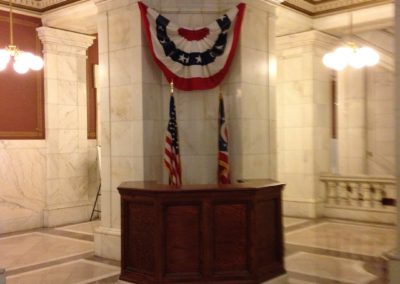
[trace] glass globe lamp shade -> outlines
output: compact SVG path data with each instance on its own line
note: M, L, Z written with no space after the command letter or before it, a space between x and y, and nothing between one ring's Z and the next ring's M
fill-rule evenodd
M8 51L3 49L0 49L0 70L4 65L4 69L1 70L4 70L5 69L7 65L10 60L11 57Z
M44 64L43 59L41 57L37 56L33 56L33 58L31 60L30 65L30 69L34 70L35 71L41 70L43 68Z
M361 47L360 50L361 56L362 56L366 66L373 66L377 64L379 62L380 58L379 54L373 49L369 47Z
M334 52L332 52L325 55L324 54L323 61L324 65L328 67L329 68L334 69L338 71L343 70L346 66L347 65L347 61L343 58L339 56Z
M19 74L24 74L28 72L29 70L29 63L25 61L21 60L16 60L13 65L15 71Z
M364 57L360 51L361 50L357 48L355 49L354 49L350 58L349 59L348 64L352 67L356 69L359 69L364 67L365 65Z

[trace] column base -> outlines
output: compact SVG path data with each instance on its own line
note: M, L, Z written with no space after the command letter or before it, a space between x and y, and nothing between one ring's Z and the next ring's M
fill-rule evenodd
M384 256L386 256L388 260L389 278L389 284L398 284L400 280L400 251L393 251L388 253Z
M288 275L286 274L279 276L275 278L262 283L260 284L285 284L289 283L288 280Z
M74 223L85 222L89 221L90 216L90 212L92 205L87 202L79 204L72 204L50 207L43 209L44 215L44 227L52 227L64 225Z
M321 216L322 211L323 207L323 203L320 201L314 201L294 200L283 200L283 215L286 216L296 217L313 218L317 218Z
M121 229L110 228L101 226L97 228L94 234L95 251L95 255L98 256L119 261L121 260Z
M1 268L0 269L0 284L5 284L6 282L5 283L6 279L5 274L5 269Z

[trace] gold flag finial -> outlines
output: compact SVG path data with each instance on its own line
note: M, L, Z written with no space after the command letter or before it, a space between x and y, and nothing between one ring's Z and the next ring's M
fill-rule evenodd
M170 86L170 94L173 95L174 91L174 84L172 80L171 79Z

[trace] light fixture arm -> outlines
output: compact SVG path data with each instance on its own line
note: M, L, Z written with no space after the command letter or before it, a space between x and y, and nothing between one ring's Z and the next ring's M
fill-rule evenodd
M3 49L0 49L0 71L6 70L7 66L10 61L13 62L13 66L15 71L20 74L24 74L30 70L38 71L42 69L44 64L43 60L40 56L36 56L32 53L23 51L18 49L14 42L13 25L13 5L12 0L9 0L9 28L10 34L9 38L11 43Z
M10 18L9 22L10 30L10 45L14 45L13 28L13 11L12 0L9 0Z

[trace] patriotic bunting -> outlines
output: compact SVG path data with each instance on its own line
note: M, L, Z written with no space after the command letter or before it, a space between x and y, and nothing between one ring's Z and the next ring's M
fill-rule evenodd
M174 82L176 88L186 91L211 89L219 85L227 73L234 57L238 42L240 30L245 8L245 4L242 3L230 10L224 15L206 27L198 29L188 29L177 25L173 23L168 19L139 1L139 6L141 13L144 30L154 59L164 74L168 82Z

